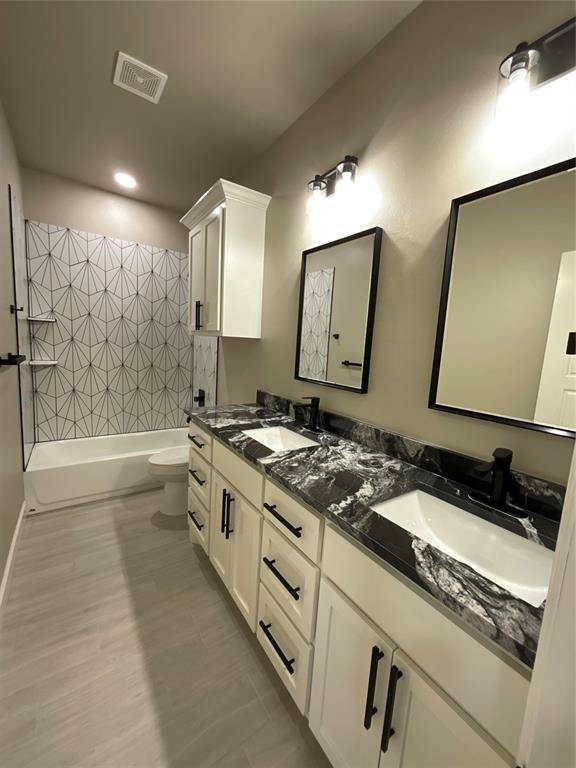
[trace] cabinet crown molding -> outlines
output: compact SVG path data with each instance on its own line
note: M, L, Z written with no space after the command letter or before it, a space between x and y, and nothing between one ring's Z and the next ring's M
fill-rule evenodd
M244 203L266 211L270 201L270 196L235 183L220 178L210 189L206 191L186 214L179 221L191 230L204 219L217 207L230 201Z

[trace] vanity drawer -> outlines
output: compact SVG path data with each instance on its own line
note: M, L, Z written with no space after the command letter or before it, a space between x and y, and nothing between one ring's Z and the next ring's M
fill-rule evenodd
M260 579L307 641L312 641L315 628L315 621L318 595L319 569L309 561L282 536L270 523L266 522L263 527L262 542L262 557L260 567Z
M208 510L210 506L211 476L211 466L202 458L197 453L194 449L190 449L189 454L189 470L188 487L204 505Z
M213 466L234 488L259 510L262 502L263 476L259 471L248 465L246 461L238 456L230 449L215 440L213 448Z
M211 462L212 456L212 437L205 431L193 423L192 421L189 426L188 439L190 441L190 445L197 453L205 458L209 462Z
M265 486L263 512L266 519L285 535L288 540L314 562L318 563L320 556L322 524L321 519L305 508L286 493L267 480Z
M187 511L190 540L199 543L208 555L210 516L203 504L197 499L196 495L189 490L188 493L188 507Z
M308 706L311 671L312 667L312 647L306 643L288 619L265 587L261 584L259 603L257 633L257 637L276 670L302 714L306 714Z

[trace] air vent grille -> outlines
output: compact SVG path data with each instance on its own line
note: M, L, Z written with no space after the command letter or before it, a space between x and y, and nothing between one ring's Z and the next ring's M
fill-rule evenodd
M167 75L124 53L118 52L113 80L113 84L131 92L154 103L158 103L167 80Z

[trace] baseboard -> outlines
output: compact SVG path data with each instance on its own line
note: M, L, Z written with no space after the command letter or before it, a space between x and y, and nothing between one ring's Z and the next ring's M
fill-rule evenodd
M14 559L22 527L22 523L25 516L26 508L26 502L23 500L14 531L0 586L0 611L2 608L8 591Z

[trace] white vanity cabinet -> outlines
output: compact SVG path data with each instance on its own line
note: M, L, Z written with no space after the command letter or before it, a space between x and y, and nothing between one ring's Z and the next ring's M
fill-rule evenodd
M310 727L335 768L493 768L508 768L509 764L495 743L403 653L368 619L359 611L327 580L321 586L309 720Z
M261 338L261 324L264 249L266 211L270 200L269 196L220 178L179 221L190 229L189 242L189 314L188 323L190 332L216 334L228 337Z
M209 557L215 569L224 582L242 614L253 631L255 630L258 598L258 577L262 520L260 513L242 496L230 482L213 471Z
M378 768L386 697L394 647L393 643L359 613L345 597L326 580L321 583L316 636L316 650L314 662L309 718L310 727L335 768Z
M378 768L462 768L510 768L510 763L498 748L466 713L452 701L400 651L395 651L391 672L393 685L388 690L396 695L387 697L388 710L390 714L388 737L384 742Z

